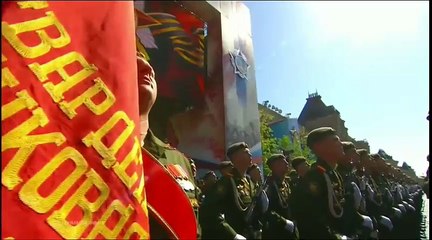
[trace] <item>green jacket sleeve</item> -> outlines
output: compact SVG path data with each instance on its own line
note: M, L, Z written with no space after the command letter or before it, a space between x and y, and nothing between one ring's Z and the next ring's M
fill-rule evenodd
M202 229L203 237L209 238L228 239L234 239L237 233L225 220L223 215L225 211L226 205L225 206L229 193L229 179L222 178L210 189L208 193L205 197L202 203L200 210L200 222Z
M298 225L301 239L338 239L337 235L332 230L329 225L328 212L327 188L324 177L319 173L312 173L302 182L300 195L301 213L299 214Z
M274 226L278 229L284 229L286 224L286 220L284 217L277 213L278 203L277 205L278 200L277 191L273 185L270 185L267 190L266 193L269 199L269 208L265 215L265 219L268 223L270 226Z

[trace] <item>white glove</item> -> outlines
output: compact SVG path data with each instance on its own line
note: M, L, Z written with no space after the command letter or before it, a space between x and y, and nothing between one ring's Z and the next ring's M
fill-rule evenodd
M235 238L234 236L234 240L247 240L245 237L239 234L236 234Z
M262 191L262 195L261 193L260 197L262 209L261 207L262 211L263 215L266 211L267 212L269 205L269 200L265 191Z
M366 207L366 200L363 198L362 197L360 204L359 209L364 212L366 212L367 208Z
M373 223L371 218L369 216L361 215L362 219L363 219L362 226L368 228L369 230L373 230L374 226L373 228Z
M399 209L395 207L392 207L393 210L395 215L397 218L401 218L402 216L402 211Z
M392 231L393 227L393 225L391 221L388 217L381 215L379 221L379 223L386 227L389 231Z
M343 240L350 240L352 239L344 235L342 235L341 238Z
M358 211L362 197L360 190L356 183L352 182L351 181L352 188L353 187L354 203L355 209L357 209Z
M401 210L402 214L405 214L406 213L406 209L404 205L402 204L398 204L397 207Z
M370 186L371 185L367 185L367 190L369 197L369 199L373 199L374 195L375 194L373 190Z
M291 233L293 233L294 229L294 223L292 221L288 220L286 220L286 222L285 229Z
M407 209L411 211L411 212L415 212L417 210L410 204L408 204L407 207Z

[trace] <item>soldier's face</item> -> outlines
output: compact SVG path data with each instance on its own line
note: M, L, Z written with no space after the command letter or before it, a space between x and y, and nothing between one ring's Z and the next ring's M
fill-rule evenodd
M139 99L139 107L140 115L144 114L148 114L156 99L157 95L157 85L155 79L155 73L153 69L147 61L141 57L137 57L137 69L138 71L137 75Z
M272 174L276 176L283 176L287 174L288 172L288 165L289 165L285 158L282 158L274 162L271 166Z
M320 156L321 155L326 156L330 159L328 160L334 161L334 163L336 163L343 160L345 156L342 143L341 143L340 139L337 135L333 135L325 138L319 142L315 144L315 151L318 155L319 158Z
M235 154L237 154L236 158L240 164L247 166L250 166L252 163L252 156L249 149L247 148L243 149L245 150L240 150Z
M299 176L303 176L309 171L310 167L308 163L304 162L300 164L297 168L297 173Z
M349 160L353 162L355 164L357 164L360 160L360 156L357 152L356 149L350 149L346 151L345 154L348 159Z

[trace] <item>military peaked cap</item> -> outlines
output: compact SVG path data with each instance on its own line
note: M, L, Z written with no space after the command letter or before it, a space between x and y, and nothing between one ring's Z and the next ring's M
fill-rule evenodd
M318 142L329 136L336 135L336 131L333 128L329 127L322 127L312 130L307 136L307 146L311 149L313 145Z
M285 159L285 156L282 154L274 154L270 156L267 161L267 165L270 167L274 162L280 159Z
M298 166L302 163L306 162L306 158L301 156L299 156L294 158L293 158L291 162L292 167L295 169L297 169Z
M216 176L215 172L213 171L209 171L206 173L205 174L203 177L203 179L207 179L211 176L214 175L212 176Z
M249 147L248 146L245 142L237 142L239 143L235 143L229 146L227 150L227 155L229 159L230 157L230 156L239 150L241 150Z
M368 153L366 149L357 149L357 153L361 156L369 154Z
M219 169L221 170L229 167L233 167L233 163L230 161L222 161L219 165Z
M351 150L349 149L354 149L356 148L354 144L352 142L344 141L346 142L342 142L343 147L344 151Z
M247 174L249 174L252 170L257 169L258 169L258 165L257 164L253 164L250 166L249 167L247 170Z

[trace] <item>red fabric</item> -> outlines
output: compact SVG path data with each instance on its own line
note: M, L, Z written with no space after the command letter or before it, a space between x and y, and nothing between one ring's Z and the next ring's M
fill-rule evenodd
M326 172L326 169L325 168L321 166L317 166L317 170L318 169L321 174L322 172L322 174Z
M169 33L166 33L161 36L154 36L159 49L154 51L149 51L151 64L155 68L158 85L158 95L162 97L180 99L187 105L197 105L202 104L205 93L205 69L192 64L181 57L178 53L174 52L172 43L169 37ZM198 35L193 33L196 29L204 27L204 22L188 11L181 7L179 3L175 2L165 2L150 1L146 3L146 13L167 13L175 16L186 37L181 40L192 43L192 45L187 47L190 49L199 48L199 39ZM163 25L151 27L152 28L158 29ZM172 23L164 25L171 26L177 25ZM181 48L186 48L183 44Z
M196 239L197 235L197 224L192 205L187 195L177 182L159 162L153 158L147 158L144 162L144 166L146 170L146 175L150 174L152 176L146 179L146 191L149 193L160 193L158 194L148 194L148 203L152 208L149 209L149 213L155 213L154 217L160 225L162 229L166 230L167 234L175 239ZM145 149L142 153L146 153Z
M49 121L47 125L36 129L30 135L46 133L61 132L67 141L58 146L52 143L38 145L25 163L19 174L23 181L11 190L2 185L2 237L12 237L16 239L57 239L62 237L47 222L47 218L55 211L60 209L64 204L77 190L87 178L85 174L79 178L53 208L45 213L37 213L19 198L20 191L25 183L52 160L54 156L67 147L71 147L80 152L87 162L88 167L87 172L92 168L109 187L109 195L98 211L93 213L92 222L79 238L85 238L93 229L113 201L118 200L125 206L131 206L134 210L116 237L121 239L132 223L137 223L148 233L148 217L132 193L115 173L112 168L108 169L102 165L102 158L94 148L85 146L82 139L91 132L95 132L118 111L124 111L135 124L135 129L122 146L116 156L116 161L120 163L131 150L134 143L134 137L139 137L137 80L134 17L133 2L67 2L49 1L49 7L41 9L19 9L17 2L2 2L2 23L14 24L44 17L48 11L52 11L71 38L71 43L61 48L52 48L48 53L33 59L23 58L2 35L2 53L7 59L2 65L2 74L7 66L19 82L16 87L2 87L2 114L4 114L3 107L17 98L16 93L25 89L44 111ZM100 115L93 114L84 104L76 109L77 114L73 119L69 119L52 99L42 84L49 82L57 84L61 81L59 74L55 73L48 74L48 81L41 83L27 65L34 63L44 64L72 51L78 52L90 63L97 67L98 71L67 91L64 100L70 101L95 84L93 80L99 77L115 96L115 102L107 111ZM39 194L47 197L76 168L72 161L65 161L39 189ZM3 136L31 117L31 111L26 109L2 121L2 142ZM20 40L33 47L41 42L36 32L18 34ZM2 150L2 178L5 169L17 152L17 148ZM102 141L109 147L124 129L119 123ZM128 175L137 174L139 180L142 176L142 165L132 164L127 170ZM67 220L75 222L81 221L83 212L73 210ZM95 201L101 194L94 187L85 196L91 201ZM50 37L55 38L60 35L54 26L45 29ZM79 66L71 66L67 70L70 75L83 68ZM118 221L118 217L112 217L106 225L113 227ZM105 96L97 100L97 96L93 100L98 103L105 99ZM131 188L136 189L139 184L138 180Z

